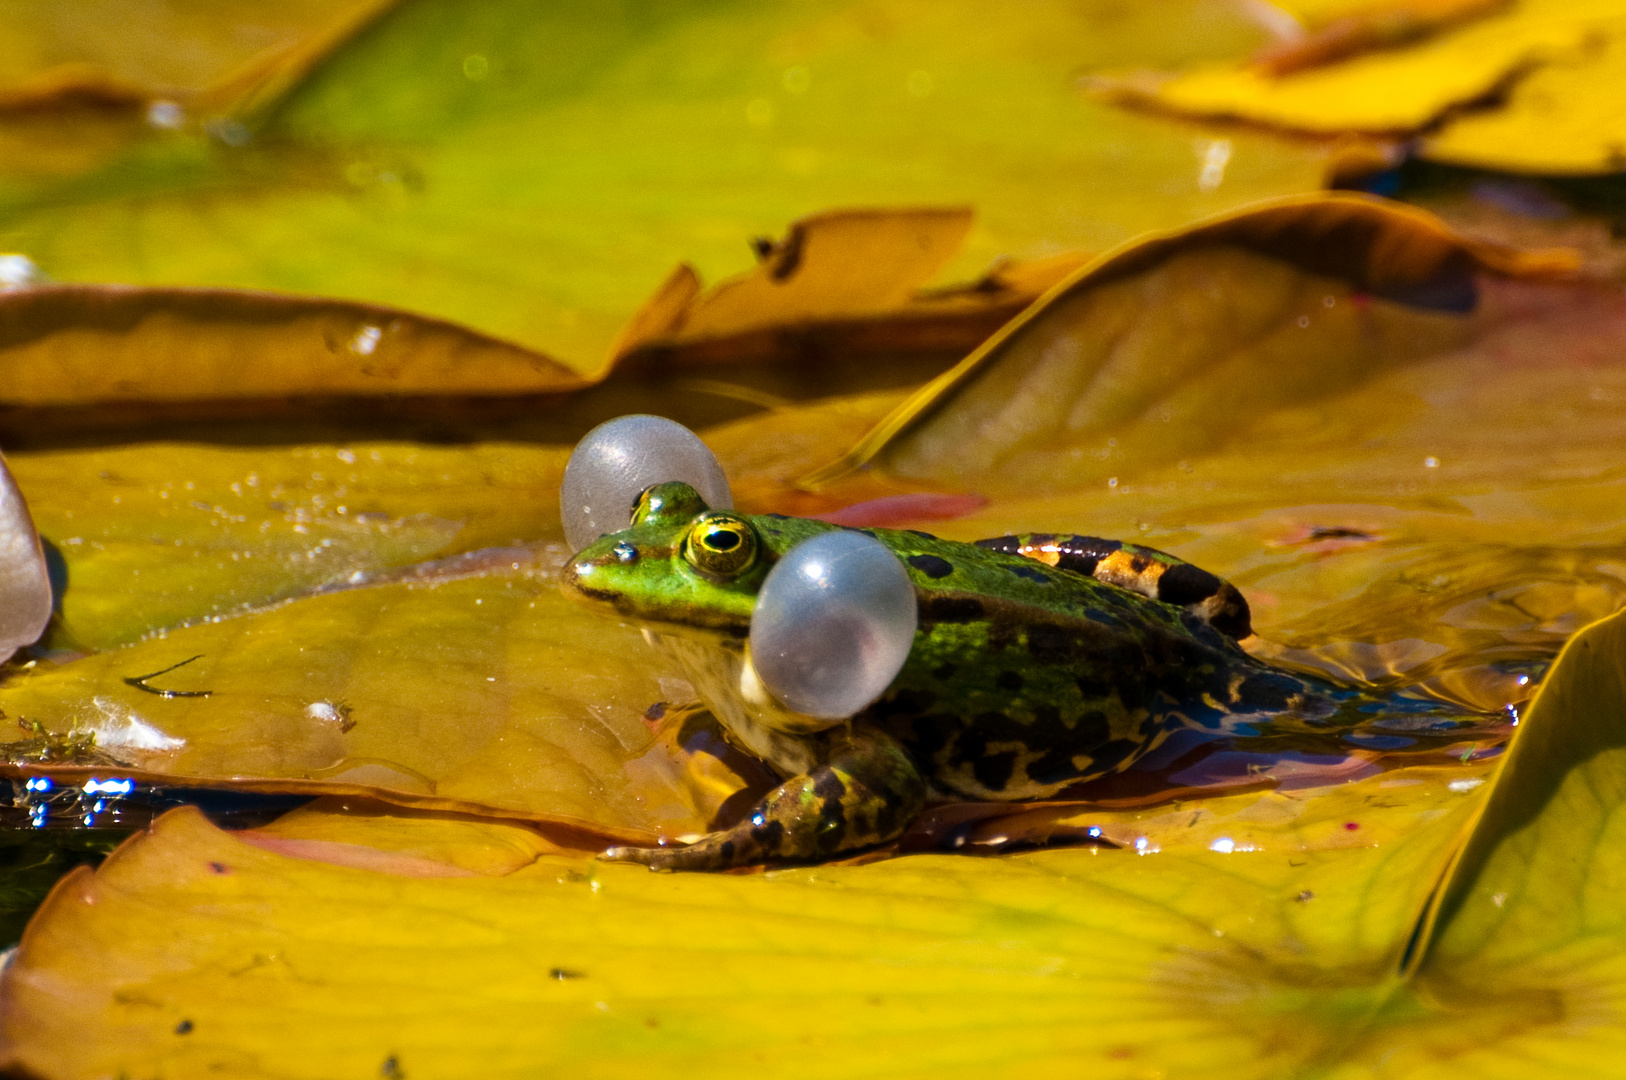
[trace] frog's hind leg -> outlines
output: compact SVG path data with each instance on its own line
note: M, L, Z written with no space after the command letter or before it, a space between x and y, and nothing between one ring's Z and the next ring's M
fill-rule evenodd
M711 870L758 864L820 861L869 848L897 839L919 813L925 800L925 785L909 756L892 737L872 728L860 727L852 733L833 734L831 751L824 765L788 780L764 797L741 823L682 848L610 848L603 857L610 860L639 862L659 870Z
M975 546L1007 554L1017 554L1179 607L1236 641L1251 635L1251 616L1247 602L1235 586L1216 575L1159 550L1135 544L1089 536L1056 534L1022 534L975 541Z

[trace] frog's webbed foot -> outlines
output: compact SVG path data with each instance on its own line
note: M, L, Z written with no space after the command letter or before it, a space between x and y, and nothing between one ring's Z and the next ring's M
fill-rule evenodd
M659 870L711 870L765 863L814 862L855 852L897 839L920 812L925 798L925 784L905 751L893 738L873 729L836 736L827 762L809 773L790 778L763 798L745 819L732 828L710 834L688 847L658 848L615 847L602 854L606 860L638 862Z

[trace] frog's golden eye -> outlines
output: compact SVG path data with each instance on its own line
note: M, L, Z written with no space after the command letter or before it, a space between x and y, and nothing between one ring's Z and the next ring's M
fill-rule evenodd
M757 554L757 538L751 526L742 519L727 514L706 514L694 523L684 541L683 556L691 565L704 574L716 577L733 577L751 566Z

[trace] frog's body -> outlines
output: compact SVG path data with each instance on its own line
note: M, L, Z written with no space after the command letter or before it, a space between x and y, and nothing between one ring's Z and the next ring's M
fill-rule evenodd
M1071 784L1124 768L1182 728L1211 729L1288 713L1312 721L1338 712L1337 692L1256 661L1210 622L1247 633L1246 607L1230 585L1161 553L1082 538L1010 537L971 546L912 531L865 530L900 558L915 589L919 621L909 658L881 698L847 722L823 720L789 711L762 688L750 663L747 643L756 593L771 566L798 542L840 526L776 515L749 517L709 511L687 484L652 487L641 501L631 528L588 545L563 571L565 593L642 625L684 664L703 699L736 740L788 778L742 824L685 848L617 849L616 855L662 867L697 868L825 858L892 840L906 828L930 793L972 799L1021 800L1051 797ZM720 528L754 547L748 564L728 574L708 573L694 546ZM1173 597L1154 599L1164 578L1174 581ZM1126 583L1112 585L1071 566Z

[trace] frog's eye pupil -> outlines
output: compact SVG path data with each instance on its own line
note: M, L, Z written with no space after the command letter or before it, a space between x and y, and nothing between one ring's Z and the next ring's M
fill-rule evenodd
M713 530L707 536L705 540L706 545L720 552L730 552L741 544L742 539L738 533L731 530Z

